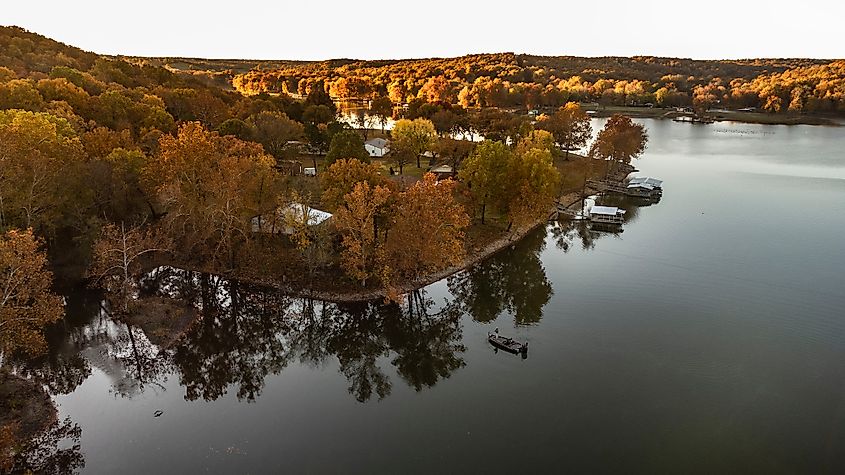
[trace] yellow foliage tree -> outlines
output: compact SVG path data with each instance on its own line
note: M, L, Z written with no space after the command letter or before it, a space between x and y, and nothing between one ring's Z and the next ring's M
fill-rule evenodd
M48 325L61 319L64 314L64 306L62 300L51 291L52 275L48 268L46 254L39 249L39 243L30 230L25 231L11 230L0 238L0 353L8 353L21 352L31 356L41 354L46 348L46 342L42 330Z
M341 266L349 277L360 282L362 286L366 286L367 280L373 276L376 268L376 255L380 245L378 225L392 197L393 193L389 188L377 185L372 186L367 182L357 182L350 193L345 196L343 205L337 211L334 216L334 226L342 234Z

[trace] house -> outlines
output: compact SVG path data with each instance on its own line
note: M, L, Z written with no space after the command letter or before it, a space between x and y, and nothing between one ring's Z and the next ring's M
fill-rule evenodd
M591 222L599 224L607 224L622 225L625 211L616 207L598 206L593 206L589 212Z
M365 142L364 145L365 148L370 157L382 157L389 152L389 145L388 141L382 138L374 138Z
M438 181L449 178L453 177L453 169L449 164L445 164L433 168L428 171L435 175Z
M301 203L293 203L288 205L277 208L261 215L253 217L251 221L251 225L253 233L282 234L292 234L294 231L293 223L307 222L308 227L322 225L332 218L333 214L316 209Z

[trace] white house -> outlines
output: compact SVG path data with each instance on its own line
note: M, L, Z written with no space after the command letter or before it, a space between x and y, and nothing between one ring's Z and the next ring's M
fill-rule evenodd
M365 148L370 157L382 157L389 152L389 145L388 141L382 138L374 138L365 142L364 145Z
M251 221L253 233L284 234L291 234L295 231L292 223L305 221L309 227L321 225L330 219L333 215L327 212L312 208L306 204L298 203L292 203L261 215L253 217Z

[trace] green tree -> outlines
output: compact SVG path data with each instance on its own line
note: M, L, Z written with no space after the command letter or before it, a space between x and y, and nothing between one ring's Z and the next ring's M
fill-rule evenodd
M245 121L236 118L232 118L226 120L218 126L217 131L223 136L230 135L242 140L253 140L252 129Z
M372 116L376 117L381 127L383 133L388 120L393 116L393 103L389 97L385 96L379 96L371 101L369 112Z
M364 143L359 134L351 130L345 130L334 135L325 160L325 165L329 166L339 159L356 159L362 162L369 163L370 157L365 148Z
M284 158L286 144L290 141L300 139L304 134L303 125L290 119L283 112L277 112L265 111L249 117L246 122L250 127L253 139L264 146L265 151L278 159Z
M25 228L33 227L41 231L53 229L60 223L62 206L72 203L75 197L69 194L67 186L72 170L82 162L84 155L82 144L67 121L48 114L12 110L0 112L0 191L0 228L16 227Z
M506 188L506 176L508 168L513 159L513 151L501 142L494 142L487 140L478 145L475 149L463 163L458 175L460 180L467 184L475 201L480 204L481 218L481 223L485 224L485 217L488 204L501 201L504 196Z
M418 168L421 168L420 159L420 155L433 147L437 135L434 126L430 120L420 118L412 120L402 119L396 122L391 134L391 144L390 142L391 153L400 169L400 175L403 171L403 165L416 158Z

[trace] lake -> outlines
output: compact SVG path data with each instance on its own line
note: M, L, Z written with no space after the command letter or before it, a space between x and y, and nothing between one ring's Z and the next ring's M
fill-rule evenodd
M706 472L841 473L845 467L845 134L841 128L731 124L695 125L644 119L650 138L648 150L636 164L643 174L665 179L663 200L653 204L607 199L628 209L623 233L599 233L577 223L552 224L472 269L428 287L412 307L399 308L378 304L338 305L304 301L208 276L164 270L150 277L146 291L184 298L204 313L192 333L172 349L161 351L138 329L111 322L100 314L96 293L70 293L66 328L54 335L50 357L37 371L47 379L61 416L82 429L78 447L89 473L301 473L610 472L673 473ZM531 343L527 358L494 351L485 338L492 329Z

